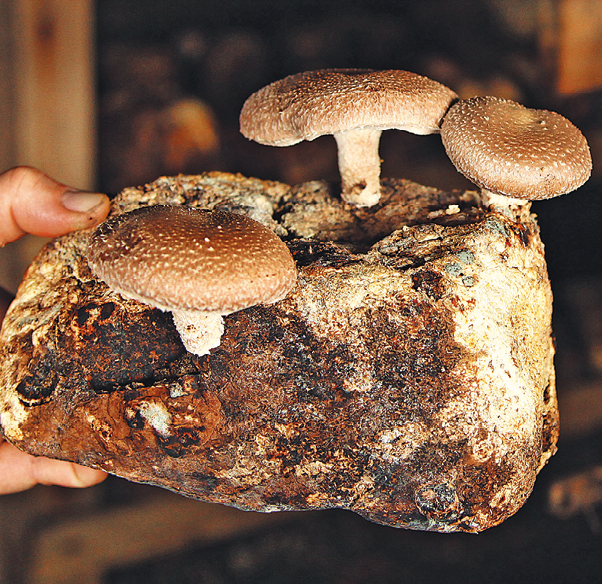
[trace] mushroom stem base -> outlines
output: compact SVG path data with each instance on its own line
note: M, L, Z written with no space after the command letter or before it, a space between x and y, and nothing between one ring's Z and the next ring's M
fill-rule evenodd
M183 310L179 311L173 311L173 320L177 330L185 347L188 352L201 356L208 354L212 348L219 346L224 329L224 323L221 314L217 313L206 312L190 310Z
M500 212L505 215L511 217L517 209L529 211L531 203L528 199L520 199L493 192L486 189L482 188L480 194L481 206Z

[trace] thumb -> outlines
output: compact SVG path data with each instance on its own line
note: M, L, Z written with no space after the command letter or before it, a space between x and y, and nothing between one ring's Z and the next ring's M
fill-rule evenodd
M110 204L106 194L81 191L58 182L38 170L28 167L16 167L0 175L0 246L17 239L26 233L49 237L59 236L71 231L92 227L106 218Z

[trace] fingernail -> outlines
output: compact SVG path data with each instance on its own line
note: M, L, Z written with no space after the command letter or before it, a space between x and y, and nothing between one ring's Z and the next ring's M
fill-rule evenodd
M91 468L78 465L79 464L72 463L73 470L75 478L74 487L89 487L102 481L107 476L105 472Z
M94 193L82 191L66 191L62 197L62 203L64 207L72 211L83 213L89 213L104 203L106 199L106 195L101 193Z

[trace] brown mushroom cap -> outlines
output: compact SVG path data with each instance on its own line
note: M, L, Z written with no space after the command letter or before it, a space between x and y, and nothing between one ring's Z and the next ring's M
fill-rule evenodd
M357 128L400 129L417 134L429 134L439 131L440 121L451 103L457 96L451 89L431 79L405 71L391 70L381 71L350 69L329 69L295 74L270 84L252 95L246 100L240 115L240 130L243 135L262 144L276 146L289 146L304 140L311 140L326 134L334 134Z
M458 102L450 108L441 125L441 137L448 156L459 171L480 187L496 193L522 199L535 200L554 197L574 190L586 182L591 173L592 161L587 141L581 132L568 120L559 114L545 110L530 109L513 101L492 97L476 97Z
M272 303L284 298L296 281L296 266L288 248L272 231L246 216L219 211L212 211L183 207L159 205L138 209L129 213L115 216L98 226L91 235L88 252L88 263L95 274L119 293L167 311L194 310L227 314L260 303Z

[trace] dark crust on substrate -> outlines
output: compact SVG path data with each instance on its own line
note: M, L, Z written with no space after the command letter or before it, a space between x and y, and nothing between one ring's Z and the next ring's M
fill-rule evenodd
M192 497L259 511L344 507L385 525L423 530L476 532L498 524L519 509L530 493L537 473L555 450L558 429L551 335L551 295L537 223L525 207L504 215L479 208L473 192L443 192L399 180L383 181L383 202L372 209L356 209L339 202L322 182L295 187L212 172L203 176L163 178L141 189L126 189L114 203L114 214L149 204L181 204L245 212L275 230L287 242L300 270L297 286L286 299L270 306L257 306L227 316L221 345L203 358L185 352L169 315L117 295L93 277L82 254L89 234L81 232L52 241L35 261L6 320L2 333L1 420L7 438L28 452L80 462L136 481L158 485Z

